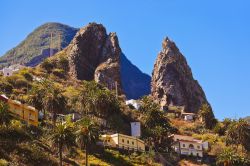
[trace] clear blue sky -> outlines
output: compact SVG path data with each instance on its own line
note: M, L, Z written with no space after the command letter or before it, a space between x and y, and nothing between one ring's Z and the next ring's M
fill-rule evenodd
M249 67L250 63L250 0L138 0L127 0L122 2L115 0L91 0L87 1L81 0L44 0L40 1L30 0L0 0L0 55L3 55L6 51L15 46L37 27L46 22L61 22L76 27L81 27L92 21L104 24L109 32L117 32L121 47L126 56L143 71L151 75L153 65L157 55L161 48L161 43L164 36L168 36L175 41L181 51L186 57L189 64L192 69L194 77L199 81L204 90L217 118L222 119L226 117L237 118L250 115L250 71Z

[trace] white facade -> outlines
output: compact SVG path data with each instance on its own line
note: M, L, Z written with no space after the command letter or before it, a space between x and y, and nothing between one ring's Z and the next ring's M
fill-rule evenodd
M14 72L18 71L19 70L24 68L25 67L19 64L14 64L16 65L12 65L7 68L3 68L2 71L4 76L12 76Z
M174 148L175 152L179 153L179 154L191 156L203 157L203 152L206 147L207 149L208 147L208 143L205 144L205 146L204 148L204 143L200 140L194 139L193 137L180 135L173 135L173 137L174 143L172 147Z
M184 118L185 121L193 121L194 120L194 116L192 115L185 115Z
M209 148L209 144L206 140L206 142L203 142L202 145L204 150L208 150Z
M131 136L136 137L140 137L141 135L141 126L140 122L131 122Z
M12 76L12 75L14 71L12 68L3 68L3 70L2 71L4 76Z
M129 100L127 100L126 103L126 105L131 105L136 109L138 110L141 106L141 104L137 101L133 99Z

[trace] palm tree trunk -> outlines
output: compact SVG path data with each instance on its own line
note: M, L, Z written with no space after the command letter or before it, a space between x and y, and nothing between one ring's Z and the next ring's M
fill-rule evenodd
M60 143L59 148L59 156L60 162L60 166L62 166L62 145Z
M56 122L57 116L56 118L56 113L53 113L53 118L52 116L53 122L53 126L55 127L56 126Z
M44 108L43 112L44 116L43 115L43 120L46 120L46 110Z
M85 166L88 166L88 145L86 145L85 158Z

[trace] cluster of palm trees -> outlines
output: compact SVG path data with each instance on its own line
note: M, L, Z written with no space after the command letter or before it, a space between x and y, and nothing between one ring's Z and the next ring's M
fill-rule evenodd
M249 146L250 140L250 124L246 121L242 119L238 119L240 120L231 120L229 124L228 125L226 132L226 143L229 147L223 150L219 155L217 159L217 163L221 165L228 166L245 166L250 165L250 160L248 159L246 154L250 152L250 144ZM239 148L241 145L241 149Z
M53 123L55 126L57 114L62 112L65 110L66 104L66 99L62 94L63 91L54 84L51 82L47 80L43 80L38 84L34 85L29 93L29 95L28 102L34 106L39 110L43 110L44 112L45 119L46 117L46 111L50 112L52 115Z
M90 115L91 114L96 116L105 118L114 113L118 113L120 109L119 106L119 102L113 93L100 85L93 81L83 81L82 86L77 96L77 99L74 104L75 105L75 109L79 111L85 110L84 114L86 115Z
M142 100L142 105L140 109L140 111L144 114L141 118L144 127L143 128L143 137L146 138L149 145L153 145L156 151L165 152L167 152L171 145L171 139L167 136L170 136L173 131L174 133L174 129L171 125L169 120L160 109L159 105L154 102L152 98L148 97L144 97Z
M59 88L53 83L45 79L39 83L34 85L29 93L28 102L34 106L39 110L43 110L44 114L44 119L46 119L46 111L52 114L53 127L53 131L51 137L53 144L58 148L60 161L60 165L62 165L62 153L64 148L68 148L76 145L77 143L81 149L85 149L85 162L87 166L88 160L89 145L95 142L99 137L97 125L91 121L91 116L97 116L103 118L107 117L112 114L119 112L119 103L114 94L93 81L90 82L84 81L79 85L77 94L73 95L68 98L63 95L64 91ZM57 114L62 113L66 113L66 108L77 111L82 114L84 118L74 123L64 122L57 122Z
M84 118L74 123L65 122L57 123L55 127L51 136L52 143L57 147L59 152L60 166L62 166L62 156L63 148L65 147L70 148L78 145L82 151L85 149L85 165L87 166L88 164L88 158L89 146L92 144L96 143L96 142L99 138L99 131L97 125L90 120L90 118Z
M58 87L53 83L45 79L38 84L34 84L29 94L28 102L39 110L43 110L46 117L46 110L52 114L54 125L56 121L56 114L65 112L65 109L69 109L77 111L84 115L92 115L100 117L107 117L114 113L119 113L120 109L119 106L119 102L113 93L100 85L93 81L87 82L89 81L83 81L78 87L78 91L76 95L73 95L68 98L63 95L64 90Z
M215 118L215 117L212 110L211 106L205 103L206 104L202 104L200 109L198 113L199 117L201 118L203 123L205 127L205 128L210 129L211 129L216 125L217 121Z

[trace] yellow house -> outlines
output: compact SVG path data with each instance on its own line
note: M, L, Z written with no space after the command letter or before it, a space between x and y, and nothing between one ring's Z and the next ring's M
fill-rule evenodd
M38 126L38 112L35 108L21 103L21 102L14 100L8 99L7 104L8 102L9 110L13 116L14 116L21 119L22 120L26 121L29 125Z
M145 151L145 145L144 141L141 140L135 137L130 136L122 134L116 133L117 134L109 135L102 135L101 138L102 142L103 140L103 145L106 146L122 149L125 149L135 151Z

